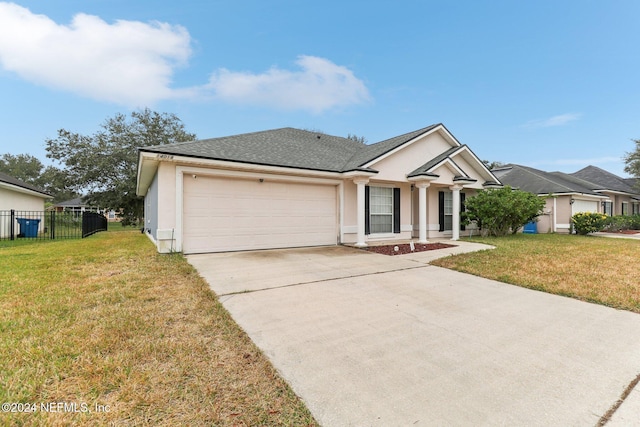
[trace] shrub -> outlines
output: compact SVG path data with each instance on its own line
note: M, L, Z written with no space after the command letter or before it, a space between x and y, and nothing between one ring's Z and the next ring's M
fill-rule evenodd
M508 186L497 189L490 189L479 192L476 196L466 199L465 210L461 215L463 223L468 224L472 221L476 221L484 235L504 236L510 232L514 234L527 223L538 217L541 212L545 202L537 196L531 193L519 190L513 190Z
M640 229L640 215L636 214L637 215L627 216L619 215L606 218L604 230L612 232L622 231L627 230L636 230Z
M585 235L594 232L602 231L604 229L608 216L603 214L592 212L580 212L572 215L572 222L575 230L577 234Z

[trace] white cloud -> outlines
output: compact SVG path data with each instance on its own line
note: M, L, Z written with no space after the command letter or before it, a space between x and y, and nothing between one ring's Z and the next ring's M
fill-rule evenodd
M208 83L200 86L183 88L172 88L172 79L176 68L186 65L192 53L190 35L184 27L160 22L147 23L119 20L110 24L98 17L81 13L74 16L69 26L58 24L46 16L34 14L29 10L14 3L0 2L0 67L16 74L23 79L43 86L71 92L81 96L133 107L148 106L162 100L179 98L190 99L214 98L222 101L287 109L298 109L318 112L337 107L365 102L371 98L363 82L355 77L353 72L326 59L312 56L300 56L297 61L300 71L290 71L274 68L264 73L237 72L221 69L213 73Z
M119 20L112 24L107 23L98 17L84 14L77 14L69 25L59 25L46 16L34 14L27 9L12 3L0 2L0 64L7 70L14 72L24 79L40 85L68 91L87 97L132 106L143 106L163 99L179 96L179 92L170 89L171 78L175 67L185 64L191 53L189 33L183 27L157 22L148 24L134 21Z
M331 108L366 102L371 99L365 84L348 69L323 58L311 56L300 56L295 63L302 69L298 71L283 70L275 67L261 74L255 74L247 72L233 72L226 69L220 69L212 75L206 88L212 90L216 98L236 103L274 107L282 109L301 109L317 113Z
M579 120L583 114L580 113L568 113L564 114L558 115L545 119L531 120L524 125L524 127L529 128L541 128L548 127L561 126L573 121Z

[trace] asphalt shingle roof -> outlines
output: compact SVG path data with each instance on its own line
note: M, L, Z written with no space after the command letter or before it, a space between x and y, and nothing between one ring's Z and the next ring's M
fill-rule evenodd
M504 184L516 188L536 194L548 194L579 193L593 195L599 195L587 186L583 181L564 173L558 172L551 173L522 165L510 164L492 171L497 178Z
M354 170L369 170L364 165L411 140L439 126L437 124L422 129L369 145L363 144L347 138L332 136L316 132L289 128L285 128L167 145L163 145L141 148L140 151L246 163L336 172L344 172Z
M37 187L4 173L0 172L0 182L4 182L10 184L23 188L40 193L44 195L51 196L43 190Z
M584 180L594 184L593 189L604 190L610 190L634 194L640 193L640 191L627 183L625 179L595 166L590 165L570 175Z

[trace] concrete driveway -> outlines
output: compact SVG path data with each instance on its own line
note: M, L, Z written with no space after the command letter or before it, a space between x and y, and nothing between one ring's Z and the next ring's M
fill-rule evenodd
M345 247L316 248L195 255L187 257L209 283L231 315L265 353L323 426L485 425L594 426L625 394L626 398L607 425L640 425L640 386L632 388L640 370L640 315L512 286L428 265L435 254L430 252L390 257ZM472 250L474 246L463 242L458 250Z

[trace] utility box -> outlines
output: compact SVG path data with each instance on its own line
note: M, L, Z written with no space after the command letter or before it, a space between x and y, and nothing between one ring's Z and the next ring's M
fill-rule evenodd
M25 237L30 238L37 237L39 228L40 219L20 218L16 218L16 220L20 226L20 233L17 237Z

